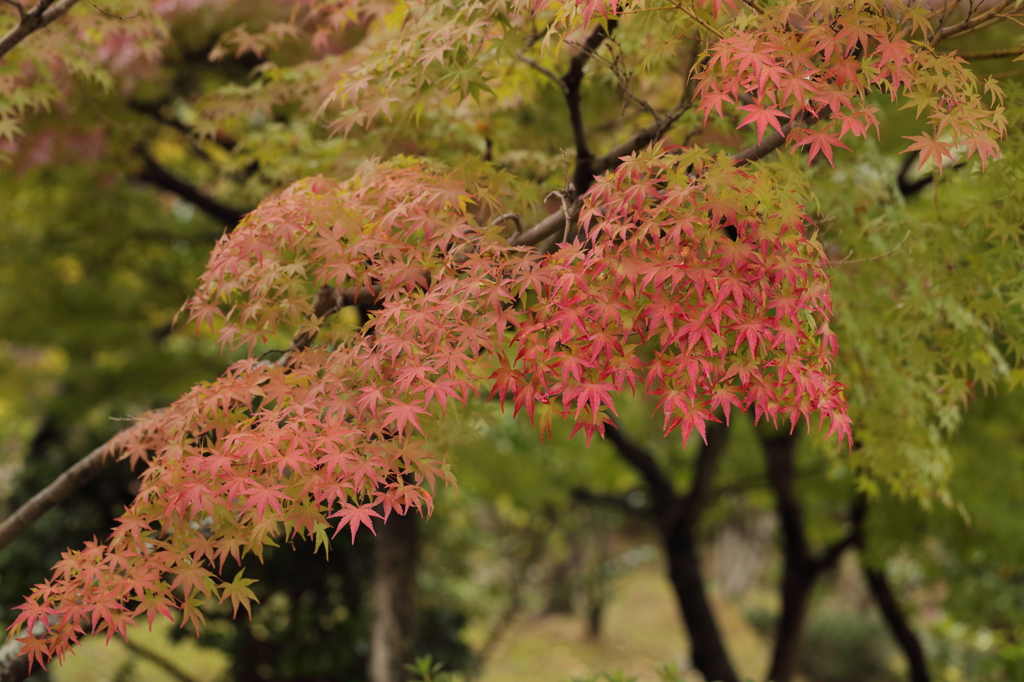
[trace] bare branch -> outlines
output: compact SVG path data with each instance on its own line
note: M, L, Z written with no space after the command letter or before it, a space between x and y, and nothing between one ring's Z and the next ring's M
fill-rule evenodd
M48 25L71 9L79 0L40 0L33 8L22 14L18 24L0 39L0 60L18 44L28 36L38 30Z
M117 19L122 21L126 21L130 19L138 17L141 13L137 12L135 14L124 16L115 14L104 9L95 4L92 0L87 0L96 10L106 15Z
M936 46L948 38L981 29L989 25L994 21L999 19L1002 12L1016 2L1016 0L1003 0L990 9L974 16L970 13L963 21L952 26L938 29L931 39L932 46Z
M544 75L555 83L564 94L568 93L566 85L562 78L533 59L526 56L522 50L518 50L517 55L518 59Z
M911 230L908 230L902 239L895 245L883 253L874 256L856 259L852 259L848 256L841 260L837 261L832 265L842 265L857 264L879 260L887 257L899 249L906 241L911 233Z
M513 222L516 228L516 235L520 234L523 230L522 222L518 214L514 213L506 213L494 218L491 222L491 226L496 226L510 220Z
M642 149L662 137L675 122L693 105L688 101L683 101L667 114L660 117L660 121L656 121L637 133L628 140L602 156L595 158L591 164L592 175L599 175L620 165L622 158Z
M564 229L565 221L565 213L560 209L545 218L529 229L519 233L508 241L512 246L531 246L539 243L548 237ZM576 220L582 207L582 200L578 199L569 206L569 218L571 222Z
M764 137L761 142L731 155L731 158L739 165L744 165L751 162L759 160L785 144L786 138L795 126L796 122L792 121L782 126L782 134L776 131Z
M0 549L4 548L19 534L51 508L62 502L78 489L87 483L116 458L117 453L112 450L110 441L98 447L73 465L45 488L30 499L0 523Z
M872 594L891 631L907 658L911 682L930 682L927 660L918 637L911 628L886 577L884 569L874 569L864 565L864 571Z
M123 642L124 646L137 655L155 664L172 677L180 682L196 682L196 680L179 667L175 662L164 656L148 649L139 646L126 639Z
M125 438L125 434L138 426L132 426L111 440L98 447L76 463L0 523L0 549L4 548L47 511L65 500L109 465L118 459L121 453L116 448L116 443ZM357 288L339 291L330 287L320 287L313 301L314 315L321 320L335 313L346 305L365 305L375 301L380 292L363 288ZM293 359L295 354L308 347L316 337L317 330L300 329L295 334L288 350L275 363L266 363L278 366L285 366Z
M607 29L602 25L597 26L572 58L567 72L561 80L565 88L564 92L569 111L576 149L576 166L573 176L573 183L579 196L584 194L592 183L594 174L591 167L593 155L589 148L583 123L580 92L583 78L583 71L585 66L611 32L618 26L617 20L608 20Z
M969 61L973 61L991 59L998 59L1007 57L1016 56L1024 54L1024 47L1018 47L1005 49L986 51L957 53L957 56Z
M665 517L679 504L680 498L675 492L671 481L651 454L637 445L625 436L616 424L614 428L608 428L605 432L605 438L614 445L621 456L634 467L644 480L651 494L652 500L652 510L659 517Z
M743 0L744 3L752 9L759 14L764 15L766 11L754 0Z
M144 151L140 151L145 163L143 170L137 177L142 180L175 194L199 208L212 217L224 222L229 232L241 221L246 212L225 205L200 191L195 187L176 178L161 166Z

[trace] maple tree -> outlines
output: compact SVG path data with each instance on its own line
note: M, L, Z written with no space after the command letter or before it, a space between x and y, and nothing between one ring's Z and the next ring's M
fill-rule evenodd
M942 472L924 482L872 441L873 382L863 382L851 411L836 369L844 351L833 326L848 325L852 367L874 350L854 326L855 310L833 319L832 278L873 276L869 268L831 275L829 242L818 238L814 174L793 162L804 153L812 170L880 130L879 101L912 109L924 127L903 149L941 174L949 159L985 168L1001 157L999 142L1007 133L1003 91L995 79L981 80L961 57L939 49L940 42L1001 20L1011 2L994 3L951 18L944 9L875 2L617 4L588 0L574 3L310 2L275 8L281 19L224 31L210 57L263 58L248 88L225 87L203 100L191 129L199 141L252 150L267 133L246 121L291 106L327 126L338 142L376 152L374 135L420 124L442 129L430 148L356 163L345 180L310 176L267 198L218 241L184 315L229 351L247 351L219 380L199 383L168 407L145 415L70 471L61 491L116 456L144 466L140 492L107 539L70 550L28 599L14 625L33 664L62 656L86 631L125 636L130 625L176 614L199 633L204 603L225 602L248 611L254 596L236 563L283 539L310 538L318 548L340 532L354 538L376 518L430 511L435 485L455 483L444 459L425 443L428 426L476 397L493 400L548 430L553 419L568 420L587 438L619 438L612 423L623 392L653 395L666 433L697 434L713 453L711 425L748 410L759 420L826 424L863 470L913 494L941 494ZM131 88L156 62L175 3L116 4L101 12L43 1L31 9L7 4L0 134L12 159L31 151L20 131L25 117L72 96L76 74L107 88ZM537 213L538 185L488 161L443 153L445 112L471 110L479 120L508 117L517 105L505 73L527 69L553 82L568 108L576 159L564 169L555 211L525 229L521 217ZM615 60L607 63L623 98L654 120L600 157L592 153L581 108L583 72L619 34L648 50L649 70L685 42L696 46L677 101L657 108L635 93ZM967 342L987 359L955 360L934 380L917 421L925 432L935 419L953 424L974 384L993 385L999 363L1015 363L1010 320L977 297L979 322ZM927 347L963 326L950 305L907 342ZM0 535L5 543L54 502L46 490L4 522ZM707 148L662 139L682 120L708 128ZM355 305L370 313L360 326L337 313ZM723 680L735 675L698 657L697 666ZM565 76L551 70L563 52L570 62ZM936 287L944 275L939 267L924 287ZM990 269L987 250L972 266ZM541 43L540 61L525 55Z

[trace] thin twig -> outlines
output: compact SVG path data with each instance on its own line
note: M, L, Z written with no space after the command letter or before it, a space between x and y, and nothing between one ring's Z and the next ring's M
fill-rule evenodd
M743 2L756 12L761 15L765 15L765 10L758 5L755 0L743 0Z
M849 255L843 259L835 262L833 265L846 265L864 263L879 260L887 257L900 248L906 241L912 231L908 230L901 241L883 253L874 256L857 259L850 259Z
M968 61L975 60L996 59L1024 54L1024 47L1012 48L988 51L976 52L958 53L955 55Z
M141 13L137 11L135 14L127 16L123 16L112 13L100 7L90 0L87 0L95 9L108 16L118 19L122 21L127 21L128 19L137 18Z
M725 37L722 33L712 26L704 21L691 9L686 7L681 3L670 0L680 11L682 11L692 18L697 24L715 35L720 39L724 39Z
M568 94L568 89L563 79L556 74L540 64L535 60L526 56L522 49L517 52L517 59L546 76L555 83L564 94Z

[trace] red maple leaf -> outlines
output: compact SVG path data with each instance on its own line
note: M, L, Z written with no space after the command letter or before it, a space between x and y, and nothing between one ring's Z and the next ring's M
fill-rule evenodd
M769 124L778 131L780 135L784 133L778 119L789 119L788 115L779 109L773 108L767 108L757 104L751 104L738 107L738 109L750 112L738 126L739 128L751 123L756 123L758 142L761 142L765 131Z
M358 528L362 525L366 526L375 536L372 520L374 518L382 518L380 514L373 510L372 505L354 506L356 505L345 504L342 508L330 515L331 518L341 518L333 536L334 537L347 525L350 529L353 544Z

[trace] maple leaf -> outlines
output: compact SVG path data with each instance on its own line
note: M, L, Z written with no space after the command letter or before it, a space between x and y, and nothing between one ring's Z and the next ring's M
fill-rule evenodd
M240 569L235 575L231 583L221 583L220 587L221 591L221 595L219 603L223 603L226 599L230 599L233 607L233 617L236 617L239 606L245 607L251 620L252 615L251 608L251 602L259 603L259 600L249 586L257 582L254 579L244 578L244 569Z
M801 141L797 143L797 146L810 145L808 156L808 167L819 152L823 154L834 169L835 166L833 156L832 147L835 146L848 150L850 149L842 142L840 138L832 133L832 126L830 125L819 130L811 129L801 129L800 135Z
M330 515L331 518L341 518L335 530L334 537L347 525L350 529L352 542L354 543L357 531L361 524L366 526L375 536L376 534L372 521L373 518L383 518L380 514L373 510L373 505L365 505L359 506L348 504L344 504L340 509Z
M769 124L778 131L780 135L784 134L778 119L789 119L788 115L778 109L763 107L757 104L751 104L738 107L738 109L750 112L741 122L738 127L742 127L748 124L752 123L756 124L758 142L761 142L765 131Z
M920 169L931 160L941 175L945 159L954 160L949 144L937 140L927 133L916 136L902 136L906 139L913 140L913 144L907 146L901 153L917 151L920 159L917 168Z
M383 413L386 418L384 422L385 425L394 422L399 432L406 433L406 427L411 424L416 430L422 433L423 431L418 419L418 415L430 413L419 405L399 401L395 400L390 407L386 408Z
M280 513L282 501L290 500L289 496L281 491L286 487L282 484L263 485L254 480L250 480L248 488L243 491L246 501L242 511L255 507L257 523L263 519L267 506L271 507L274 511Z

